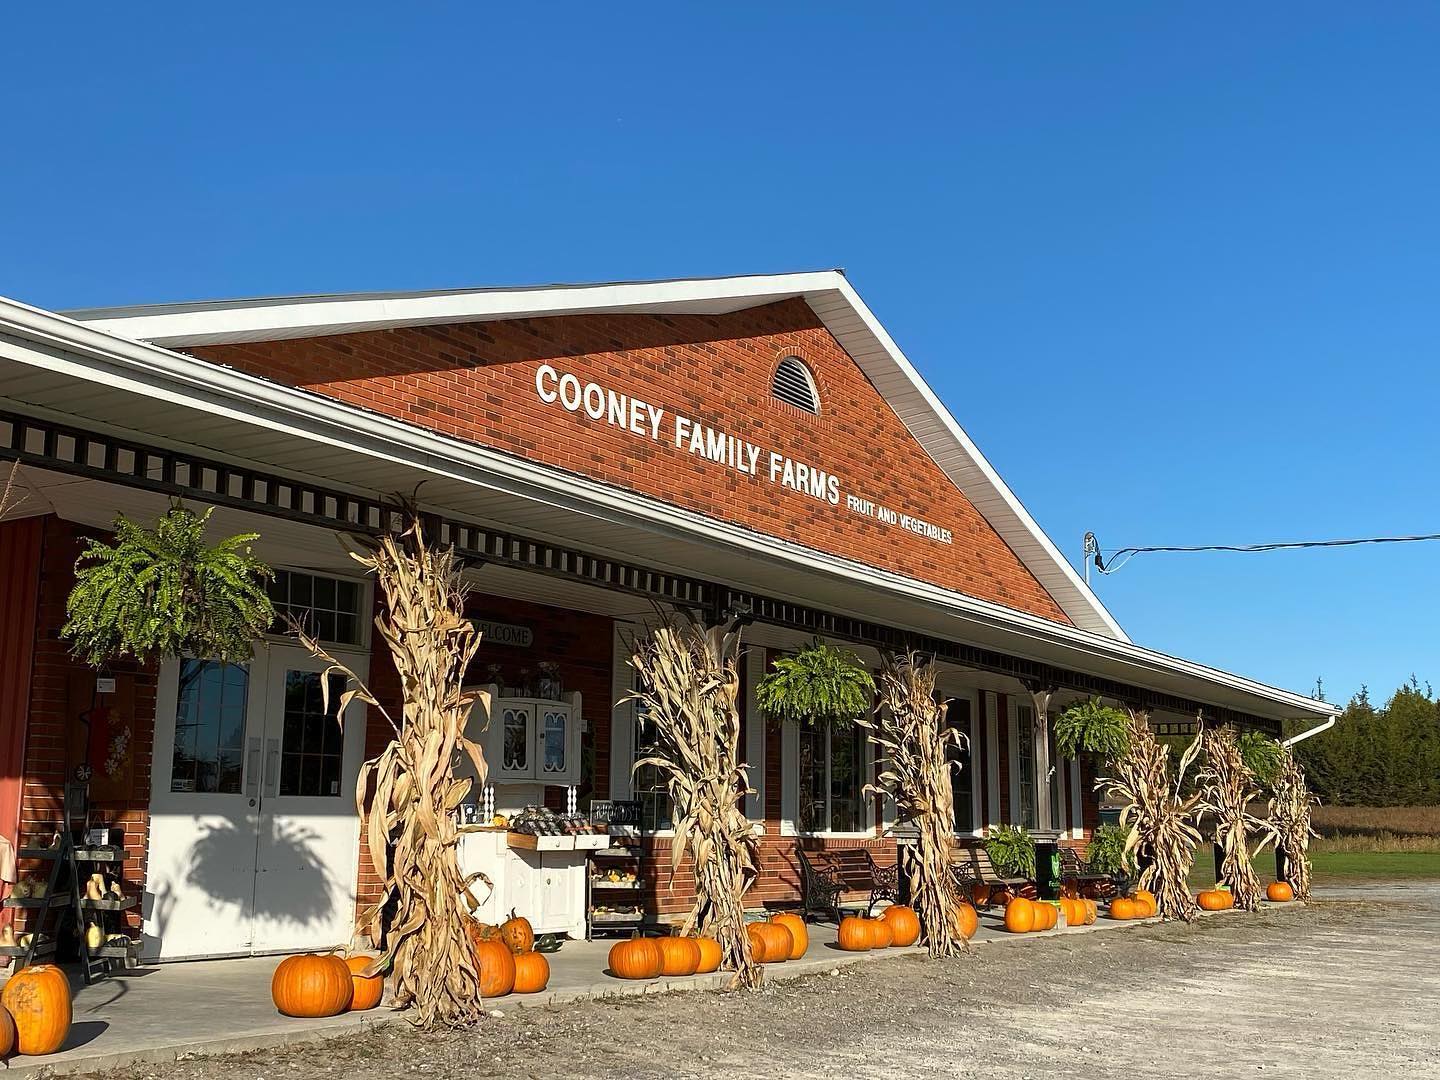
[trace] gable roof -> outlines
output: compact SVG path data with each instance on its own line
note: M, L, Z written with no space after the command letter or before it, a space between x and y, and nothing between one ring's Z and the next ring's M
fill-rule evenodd
M872 383L923 448L1011 548L1077 627L1122 641L1129 638L986 459L838 269L784 274L633 282L285 297L77 310L67 316L109 333L173 348L334 335L400 327L616 312L722 314L802 297Z

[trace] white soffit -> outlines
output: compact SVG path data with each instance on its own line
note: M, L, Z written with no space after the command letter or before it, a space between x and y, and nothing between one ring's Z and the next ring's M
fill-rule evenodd
M71 311L67 316L106 332L171 348L334 335L398 327L619 312L722 314L802 296L925 450L1011 548L1077 627L1122 641L1130 639L1022 505L838 269L797 273L720 278L399 293L373 293L187 303Z

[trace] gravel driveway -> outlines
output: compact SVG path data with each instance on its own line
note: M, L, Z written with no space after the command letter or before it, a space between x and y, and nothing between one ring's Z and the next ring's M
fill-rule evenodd
M887 1077L945 1076L1122 1078L1175 1076L1440 1077L1440 1038L1433 1014L1440 999L1440 884L1375 893L1335 893L1308 908L1049 940L1005 942L941 964L906 957L785 984L753 994L677 994L511 1011L474 1033L424 1037L407 1030L387 1030L324 1044L123 1070L107 1076L172 1080L416 1077Z

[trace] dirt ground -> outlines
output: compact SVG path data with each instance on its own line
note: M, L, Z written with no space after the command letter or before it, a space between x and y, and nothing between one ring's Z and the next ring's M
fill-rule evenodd
M1433 1019L1440 996L1440 883L1375 894L1341 891L1311 907L1053 940L1004 942L943 963L901 957L748 994L678 994L509 1011L474 1032L437 1037L394 1028L323 1044L103 1073L107 1080L270 1080L293 1076L331 1080L382 1076L451 1077L905 1077L967 1075L994 1077L1109 1077L1369 1076L1440 1077L1440 1030Z

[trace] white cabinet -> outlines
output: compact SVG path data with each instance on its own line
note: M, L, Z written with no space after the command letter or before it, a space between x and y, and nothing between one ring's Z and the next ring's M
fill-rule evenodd
M495 686L488 686L489 698L482 697L476 703L465 734L484 747L490 783L523 782L567 786L576 785L580 782L581 696L578 692L567 693L562 700L495 696Z
M588 850L537 851L510 847L504 830L489 830L461 834L456 855L462 875L483 872L494 887L488 893L484 882L477 882L473 888L483 901L475 916L494 925L504 921L512 910L529 918L537 933L564 933L577 940L586 937L585 891Z

